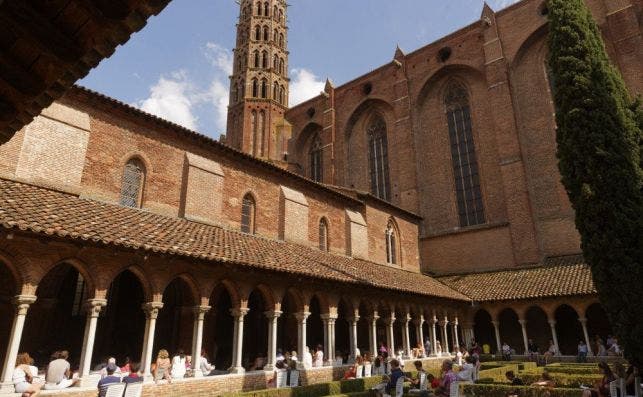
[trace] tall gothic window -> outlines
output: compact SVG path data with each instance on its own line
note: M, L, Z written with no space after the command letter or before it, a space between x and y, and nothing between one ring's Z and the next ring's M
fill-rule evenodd
M263 40L267 42L270 41L270 37L269 28L266 26L264 26L263 31Z
M267 82L264 78L261 83L261 98L267 98Z
M129 160L125 166L123 175L120 198L120 204L129 207L140 207L142 199L143 191L145 180L145 168L143 164L139 159L134 158Z
M252 195L249 193L243 197L242 203L241 222L241 230L243 233L254 234L255 232L255 218L256 206L255 201Z
M396 229L393 223L389 222L385 231L386 251L387 263L392 264L397 264L397 245L398 241L397 236Z
M251 128L252 136L250 140L249 138L249 152L254 154L255 146L255 139L257 132L257 113L255 109L251 113Z
M279 86L277 82L276 81L273 85L273 98L276 102L278 100L279 90Z
M254 67L257 68L260 66L260 58L259 51L254 51L253 56L254 54Z
M261 39L261 28L258 26L256 26L255 29L255 39L256 41L260 41Z
M317 182L323 182L323 151L321 139L319 134L315 134L311 144L309 152L310 166L310 178Z
M469 100L466 88L456 82L452 82L447 86L445 101L448 125L457 204L460 226L468 226L481 224L485 222L485 218L480 183L480 179L472 130Z
M254 154L257 156L264 156L264 142L266 123L266 114L264 110L259 111L258 128L258 134L256 134L257 143L256 144L257 152Z
M262 10L262 6L261 2L257 2L256 5L256 15L259 15L260 17Z
M282 48L284 48L284 36L285 35L281 34L279 36L279 46Z
M278 8L276 4L273 8L273 19L277 19L278 15Z
M268 55L267 51L263 51L262 54L262 67L265 69L269 68L268 67Z
M369 154L369 165L371 188L371 193L377 197L384 200L390 200L390 190L387 143L387 133L386 124L382 116L377 115L371 122L367 130L367 134Z
M253 79L252 82L252 96L256 98L257 96L258 98L258 81L257 79Z
M269 16L269 4L270 3L266 2L264 4L264 14L265 16Z
M328 221L324 218L322 218L319 223L319 249L326 252L329 250Z

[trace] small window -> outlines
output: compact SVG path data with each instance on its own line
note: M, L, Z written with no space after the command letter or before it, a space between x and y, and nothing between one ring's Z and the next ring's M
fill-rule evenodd
M124 206L137 208L141 205L143 190L145 179L145 168L142 162L137 159L131 159L125 166L123 175L120 199L120 204Z
M254 234L255 232L255 214L256 208L255 201L251 194L246 194L243 199L242 203L241 226L241 230L243 233Z
M262 56L262 66L264 69L268 69L268 53L265 51L263 51Z
M322 218L319 223L319 249L322 251L326 252L329 250L328 231L328 224L325 218Z
M389 221L385 234L386 243L386 247L387 263L392 264L397 264L397 238L395 226Z

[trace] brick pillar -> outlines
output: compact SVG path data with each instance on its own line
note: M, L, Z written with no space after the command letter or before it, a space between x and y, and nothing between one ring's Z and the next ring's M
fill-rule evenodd
M94 348L95 337L98 318L101 309L107 305L107 301L104 299L90 299L85 304L85 309L87 313L83 344L80 362L80 377L85 381L81 381L81 384L86 382L90 372L92 356Z
M146 316L146 320L144 338L141 361L141 368L142 376L147 379L151 379L151 365L152 361L154 340L156 321L159 311L163 306L163 302L149 302L143 304L142 308Z
M2 369L2 376L0 379L0 393L8 392L12 393L14 389L12 378L16 360L20 344L27 312L29 308L36 300L36 296L28 295L19 295L14 298L14 304L16 309L6 354Z
M192 366L194 377L202 377L203 375L200 364L201 360L201 356L203 332L204 315L212 308L209 306L197 306L193 308L194 314L194 323L192 343Z

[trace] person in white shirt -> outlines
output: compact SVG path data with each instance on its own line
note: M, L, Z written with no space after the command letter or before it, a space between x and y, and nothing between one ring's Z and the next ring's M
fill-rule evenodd
M313 365L313 359L309 347L305 346L304 351L302 355L302 364L304 369L308 369L312 367Z
M204 376L208 376L212 375L212 371L215 370L215 366L210 363L209 362L205 349L204 348L201 352L200 365L200 369L203 375Z
M186 364L187 360L186 356L183 351L184 350L179 349L174 357L173 356L172 362L171 375L173 379L180 379L185 377L186 373Z
M473 382L474 371L475 367L473 363L473 357L469 356L462 365L460 370L456 375L459 381Z
M318 345L315 352L313 364L312 366L315 367L322 367L323 365L323 360L324 356L323 349L322 345Z
M501 349L502 351L503 359L507 361L510 361L511 359L511 349L509 345L505 342L504 342Z

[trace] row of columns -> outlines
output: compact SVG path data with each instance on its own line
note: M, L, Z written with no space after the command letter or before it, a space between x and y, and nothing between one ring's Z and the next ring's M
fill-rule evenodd
M558 338L556 328L556 320L549 318L548 323L550 327L552 340L558 354L560 353ZM578 319L581 324L583 334L588 350L588 354L593 354L587 328L587 318L580 318ZM523 319L519 319L518 321L521 327L525 353L528 353L528 343L527 324L527 320ZM499 321L491 321L494 328L497 346L499 352L501 349L501 341L499 327Z
M14 304L16 309L7 351L4 361L0 382L0 390L13 389L12 374L19 348L28 309L36 300L36 296L28 295L19 295L14 298ZM90 372L97 324L100 312L108 304L106 299L91 299L84 303L87 314L80 363L80 379L86 379ZM146 302L142 306L146 318L141 361L141 370L146 378L151 378L150 370L153 358L154 337L159 310L163 309L163 302ZM244 318L250 310L245 307L230 309L234 322L231 373L244 373L242 362ZM204 305L194 307L194 324L192 342L192 366L195 377L201 377L200 363L203 334L204 316L212 307ZM276 310L263 312L268 320L268 360L264 369L273 370L276 363L277 339L277 321L283 312ZM335 325L338 314L328 313L321 316L323 324L326 365L332 365L335 360ZM308 312L295 313L298 335L297 348L302 355L307 346L306 339ZM444 344L443 350L448 352L447 324L449 320L438 321L434 315L429 328L433 347L431 354L435 356L436 326L441 325ZM400 317L398 323L403 327L402 344L404 353L410 357L412 350L409 335L409 323L412 317L407 312ZM357 324L360 317L356 314L348 319L351 357L355 356L357 348ZM367 318L369 325L369 345L371 352L377 352L377 321L380 317L375 313ZM395 352L394 325L397 319L393 314L385 318L386 330L386 341L390 350ZM419 316L414 321L418 343L423 343L423 330L424 316ZM458 345L457 318L453 324L453 339Z

